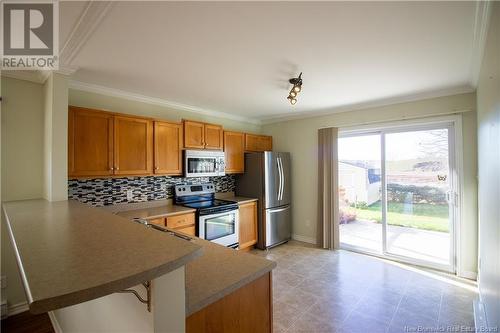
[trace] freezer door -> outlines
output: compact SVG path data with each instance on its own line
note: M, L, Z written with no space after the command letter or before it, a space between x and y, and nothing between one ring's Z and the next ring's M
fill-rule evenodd
M278 153L270 152L264 152L264 180L265 202L264 208L271 208L280 206L281 189L282 181L282 171L280 167L278 157Z
M290 154L287 152L283 153L278 153L278 164L281 170L280 171L281 180L278 182L281 186L281 190L279 192L279 205L282 206L291 204L291 172L290 167L291 163L290 158Z
M266 210L265 219L265 236L264 243L266 248L273 246L288 240L291 238L291 209L289 205L283 207L268 209Z

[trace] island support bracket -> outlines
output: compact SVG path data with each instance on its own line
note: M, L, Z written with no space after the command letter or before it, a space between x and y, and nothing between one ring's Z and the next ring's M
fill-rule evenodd
M146 299L142 298L136 290L131 289L127 289L118 291L118 293L131 293L136 296L137 299L141 302L147 305L147 308L148 312L151 312L151 281L147 281L147 282L142 283L146 290L147 295Z

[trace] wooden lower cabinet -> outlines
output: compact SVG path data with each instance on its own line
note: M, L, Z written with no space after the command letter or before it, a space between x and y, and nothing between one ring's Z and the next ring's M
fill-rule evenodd
M166 227L170 229L184 233L191 236L195 236L195 213L189 213L185 214L170 216L166 218Z
M252 202L247 203L239 205L239 248L241 250L250 249L253 245L257 243L258 236L257 231L257 202Z
M165 227L165 218L156 218L158 219L154 219L148 220L148 223L158 225L164 227Z
M272 332L272 274L269 272L263 276L249 283L223 298L186 318L186 332L190 333L207 332L205 333L215 332L219 333L230 332L250 333L259 332Z

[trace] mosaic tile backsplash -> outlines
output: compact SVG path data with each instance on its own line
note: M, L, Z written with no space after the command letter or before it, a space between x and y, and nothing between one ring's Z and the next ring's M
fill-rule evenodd
M210 182L214 183L216 187L216 192L234 192L235 186L235 175L225 175L227 176L215 177L185 178L179 177L157 176L114 178L80 179L72 179L68 181L68 198L95 206L101 206L112 205L120 203L128 203L141 202L173 198L175 185L184 184L196 184ZM132 190L133 195L132 200L127 200L127 190Z

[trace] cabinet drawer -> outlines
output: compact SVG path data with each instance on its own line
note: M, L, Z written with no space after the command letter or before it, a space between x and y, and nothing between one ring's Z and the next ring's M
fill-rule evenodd
M195 226L190 226L186 227L177 229L174 230L176 231L184 233L190 236L196 236L195 233Z
M170 228L180 228L192 225L196 224L195 223L195 217L194 213L190 213L190 214L177 215L175 216L167 217L167 227Z
M156 218L158 219L154 219L148 220L148 223L158 225L164 227L165 225L165 219L163 218Z

